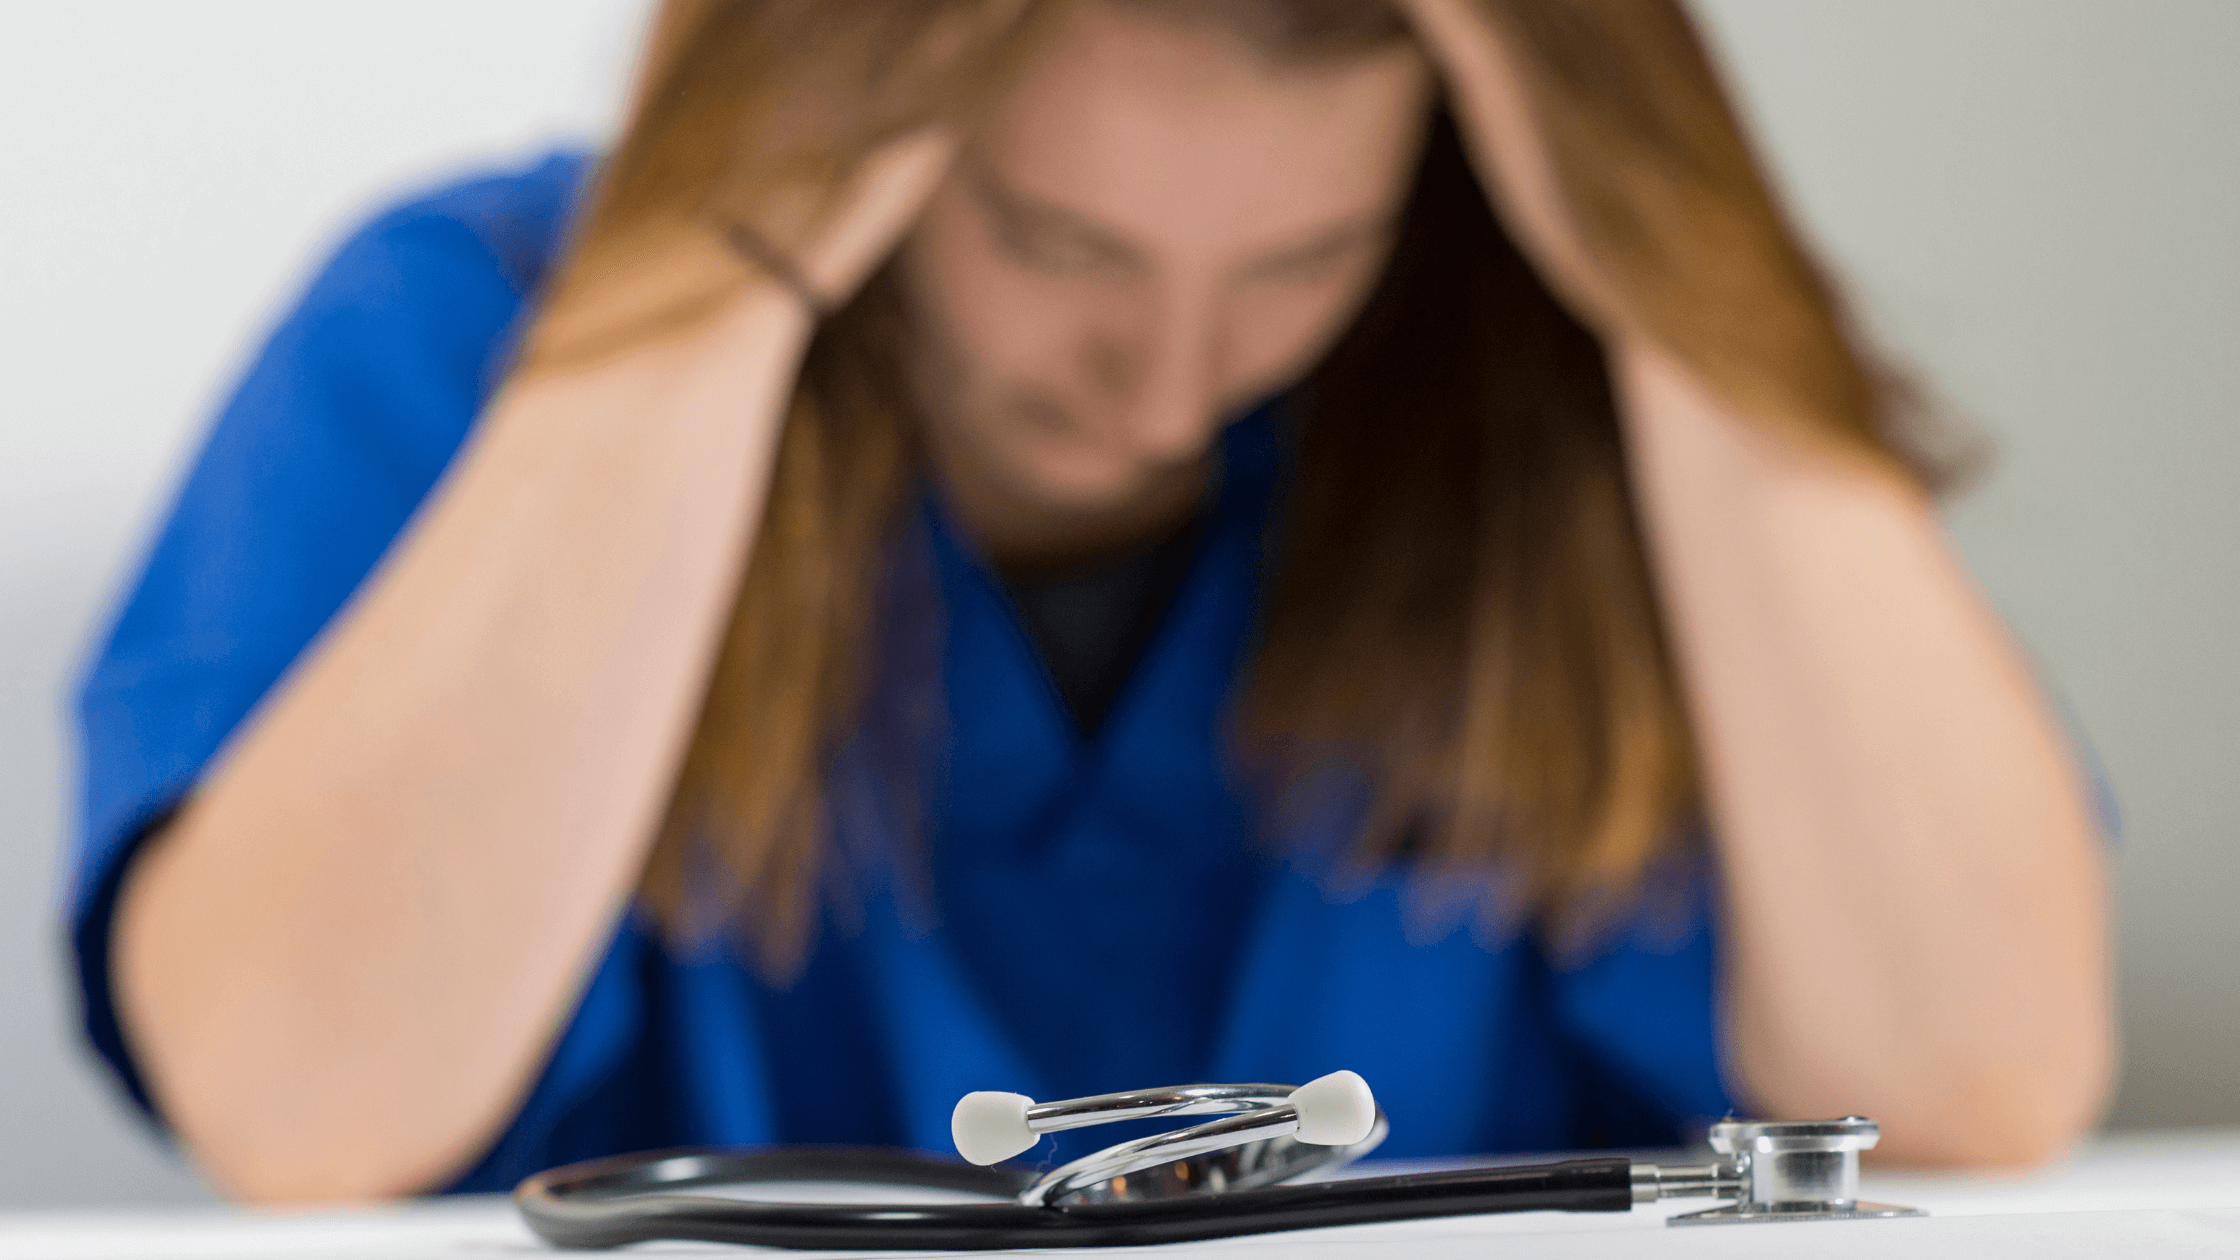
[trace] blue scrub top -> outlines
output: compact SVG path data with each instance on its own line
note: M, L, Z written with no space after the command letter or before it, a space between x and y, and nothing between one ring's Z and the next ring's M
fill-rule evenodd
M1732 1107L1720 1070L1709 887L1701 863L1680 859L1660 875L1657 901L1561 964L1529 933L1489 934L1466 914L1430 914L1402 871L1341 882L1311 856L1337 847L1305 834L1273 848L1224 748L1225 715L1255 630L1266 517L1280 481L1276 418L1261 412L1225 432L1223 483L1178 596L1121 697L1093 738L1079 734L998 578L935 504L923 504L897 554L894 607L937 614L888 628L864 726L837 754L828 794L841 882L804 973L788 985L765 982L724 942L679 954L638 914L625 915L543 1070L505 1130L452 1190L495 1191L552 1164L635 1149L694 1143L875 1143L947 1151L949 1111L963 1092L991 1088L1050 1098L1197 1080L1301 1081L1344 1067L1365 1075L1392 1119L1385 1155L1422 1156L1670 1143ZM588 160L561 153L529 168L449 187L383 214L346 243L274 334L212 429L134 588L86 673L78 709L82 777L70 911L87 1033L129 1093L150 1104L116 1020L107 962L114 895L136 843L190 791L215 751L361 581L445 468L504 369L510 345L582 187ZM934 875L913 881L896 861L898 773L921 783L913 830ZM1099 1139L1074 1133L1024 1157L1055 1160ZM1341 838L1350 815L1341 799L1322 840Z

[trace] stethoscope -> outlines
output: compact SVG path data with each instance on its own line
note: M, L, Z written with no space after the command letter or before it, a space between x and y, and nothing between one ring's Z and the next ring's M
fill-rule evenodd
M1824 1121L1726 1121L1711 1126L1708 1140L1720 1159L1704 1165L1662 1167L1619 1157L1289 1184L1309 1172L1339 1168L1374 1149L1387 1134L1387 1120L1359 1075L1342 1071L1298 1087L1260 1084L1183 1086L1042 1103L1011 1093L969 1093L955 1109L951 1130L966 1164L903 1151L833 1147L781 1147L741 1152L687 1150L593 1160L536 1174L515 1189L515 1203L532 1231L559 1248L606 1248L662 1239L824 1250L982 1250L1158 1244L1341 1225L1525 1211L1620 1212L1665 1198L1715 1198L1732 1203L1668 1219L1671 1226L1919 1216L1915 1209L1858 1201L1858 1155L1880 1139L1875 1122L1856 1116ZM991 1165L1030 1149L1044 1134L1116 1121L1209 1115L1223 1117L1113 1146L1040 1175ZM848 1182L982 1196L987 1201L941 1204L773 1202L721 1197L713 1188L805 1182Z

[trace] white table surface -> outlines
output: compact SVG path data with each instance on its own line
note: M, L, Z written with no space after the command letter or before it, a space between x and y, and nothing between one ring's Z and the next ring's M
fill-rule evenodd
M1219 1252L1244 1260L1280 1255L1332 1260L1353 1256L1407 1260L1481 1260L1486 1257L1598 1258L1812 1256L1939 1260L1943 1257L2240 1256L2240 1129L2112 1135L2045 1172L1996 1176L1865 1175L1864 1198L1925 1208L1928 1218L1670 1229L1661 1217L1705 1206L1701 1201L1673 1201L1621 1214L1527 1214L1353 1227L1164 1247L1037 1253L1110 1257L1158 1256L1173 1260ZM210 1257L406 1260L552 1255L523 1228L503 1198L461 1198L379 1208L260 1211L221 1208L0 1213L0 1260L179 1260ZM689 1244L654 1244L631 1249L622 1255L744 1255L745 1249Z

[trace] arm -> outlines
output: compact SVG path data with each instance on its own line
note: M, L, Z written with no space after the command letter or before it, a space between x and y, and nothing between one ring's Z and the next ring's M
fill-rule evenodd
M165 1114L223 1190L248 1198L338 1198L400 1193L432 1184L497 1129L529 1079L643 861L751 531L805 319L784 296L764 288L687 344L633 353L585 373L507 389L384 567L258 712L180 815L136 861L117 908L115 981L127 1030ZM703 369L700 406L647 407L691 367ZM725 341L745 350L720 372L710 371Z
M1742 1090L1771 1115L1869 1114L1883 1122L1890 1157L1940 1163L2018 1163L2046 1158L2079 1138L2097 1118L2113 1064L2105 865L2082 785L2030 670L1951 552L1925 495L1894 480L1815 460L1744 424L1670 359L1645 346L1619 352L1617 371L1648 539L1703 754L1726 891L1728 1054Z
M1471 0L1402 0L1448 80L1486 190L1547 281L1609 346L1647 543L1699 740L1725 884L1727 1054L1743 1095L1770 1115L1813 1116L1861 1112L1883 1121L1889 1155L1923 1162L2014 1163L2047 1157L2082 1134L2097 1116L2112 1065L2105 866L2080 782L2027 666L1946 545L1926 495L1890 475L1791 446L1742 418L1632 324L1581 246L1502 40Z
M500 393L441 484L371 578L226 748L193 799L134 862L115 912L115 987L125 1028L165 1114L221 1189L256 1200L358 1198L427 1189L474 1155L517 1106L636 879L681 756L760 511L778 431L810 325L794 295L757 283L696 329L580 368L517 380ZM847 292L883 257L946 164L947 140L921 137L882 154L807 261L823 292ZM732 264L712 246L637 278L647 285Z

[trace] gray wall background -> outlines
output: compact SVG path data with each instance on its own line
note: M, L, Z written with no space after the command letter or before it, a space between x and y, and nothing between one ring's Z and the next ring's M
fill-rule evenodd
M2228 0L1696 0L1795 206L1882 330L1999 441L1997 470L1949 514L1955 537L2096 745L2123 801L2127 832L2116 849L2127 1067L2110 1122L2121 1127L2240 1123L2240 669L2230 645L2240 624L2240 144L2240 5ZM61 713L69 677L220 396L256 338L338 233L379 198L447 172L530 153L557 136L597 137L608 128L645 0L414 0L306 5L290 0L0 0L0 1205L190 1201L206 1193L135 1124L78 1047L52 908L71 775Z

